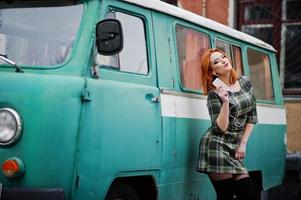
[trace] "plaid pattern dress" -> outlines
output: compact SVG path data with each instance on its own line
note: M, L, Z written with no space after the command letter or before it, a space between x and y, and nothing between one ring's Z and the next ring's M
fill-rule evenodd
M223 173L238 174L247 173L247 169L240 160L235 159L235 154L240 142L246 123L257 123L256 101L252 85L250 79L245 76L240 76L238 80L240 84L241 90L237 92L229 92L229 109L230 107L229 124L226 131L221 130L217 125L216 120L220 112L222 101L215 91L209 91L207 101L207 105L211 120L212 125L203 136L200 142L199 151L199 156L197 170L202 173Z

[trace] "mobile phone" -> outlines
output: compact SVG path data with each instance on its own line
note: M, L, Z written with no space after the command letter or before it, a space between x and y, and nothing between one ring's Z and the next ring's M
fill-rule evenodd
M217 88L222 87L229 91L229 87L221 80L219 78L215 78L215 80L211 83Z

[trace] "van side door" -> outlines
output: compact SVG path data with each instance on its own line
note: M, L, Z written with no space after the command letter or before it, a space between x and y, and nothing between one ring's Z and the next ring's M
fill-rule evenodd
M81 132L79 146L78 172L79 180L77 194L77 199L103 199L112 182L119 177L126 177L150 175L154 177L160 165L161 141L161 120L159 95L159 90L157 86L156 68L152 31L151 11L137 6L120 1L100 1L100 21L107 18L114 18L120 21L123 29L124 43L122 51L118 54L110 56L105 56L95 53L93 57L94 67L91 66L92 74L100 76L98 78L88 73L86 91L89 95L84 99L85 103L83 112Z

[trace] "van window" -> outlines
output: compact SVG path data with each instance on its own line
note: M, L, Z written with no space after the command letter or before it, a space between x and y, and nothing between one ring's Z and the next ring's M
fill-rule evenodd
M205 51L209 49L209 35L194 30L177 24L176 29L177 48L178 52L178 59L180 70L181 84L186 88L194 90L201 90L201 60L203 55Z
M110 12L107 17L109 18L113 18L117 19L121 22L122 26L124 39L124 43L123 50L118 54L111 56L104 56L97 53L96 60L96 64L100 65L106 68L111 68L122 71L140 74L148 74L148 66L146 44L144 21L141 18L127 14L119 12Z
M254 88L257 99L272 101L274 100L274 95L272 82L269 58L267 54L252 49L248 49L247 51L248 57L248 62L250 70L250 77L253 83Z
M0 54L15 62L20 65L33 66L54 66L62 63L69 57L73 47L80 24L83 12L83 4L76 4L75 1L66 1L60 2L56 1L47 3L38 1L34 4L26 1L22 2L11 1L7 8L1 4L0 9ZM0 60L0 64L4 64L4 62Z
M239 75L243 75L244 74L243 67L242 57L241 48L238 46L231 44L228 43L220 40L216 40L216 48L217 48L225 52L230 58L232 62L232 66L235 68Z

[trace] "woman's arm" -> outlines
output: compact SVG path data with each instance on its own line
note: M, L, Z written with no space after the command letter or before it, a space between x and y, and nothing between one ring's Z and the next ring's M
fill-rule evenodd
M249 137L251 134L254 127L254 124L252 123L247 123L244 130L243 135L241 139L241 143L245 143L245 145L248 141Z
M221 87L219 89L218 87L217 93L222 100L222 104L221 109L216 121L218 126L221 130L225 132L227 130L229 123L229 96L228 92L225 88Z
M240 143L239 148L238 148L236 153L235 156L236 159L243 159L245 157L246 151L246 146L249 138L251 134L254 127L254 124L252 123L247 123L244 130Z
M222 104L220 112L217 118L217 124L220 129L225 132L227 130L229 123L229 101L225 101L227 102L223 102L223 104Z

